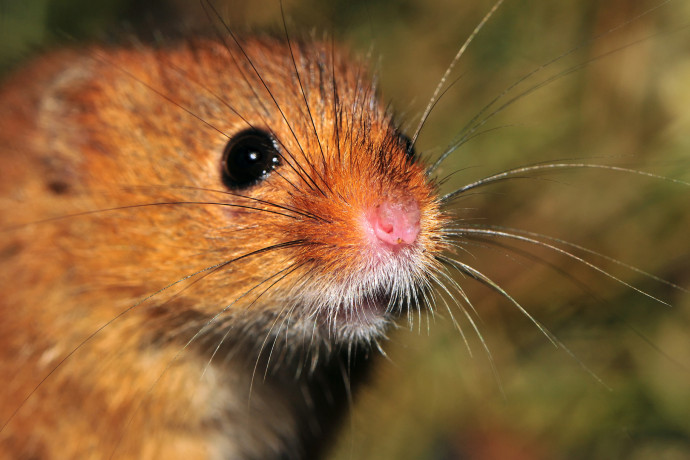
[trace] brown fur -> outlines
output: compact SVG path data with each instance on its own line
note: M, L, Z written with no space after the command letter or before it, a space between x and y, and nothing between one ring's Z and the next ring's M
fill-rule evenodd
M388 197L413 197L420 206L422 231L404 264L416 276L426 273L444 244L439 232L444 220L422 167L410 159L389 116L377 102L365 68L328 44L293 44L293 51L318 136L314 133L287 44L270 39L245 41L243 46L270 91L270 95L238 47L201 39L160 48L96 48L50 53L12 76L0 93L1 206L0 211L0 372L6 379L0 398L0 457L5 458L227 458L295 458L314 455L346 405L348 365L355 381L364 360L350 364L382 330L367 331L356 344L349 332L333 333L354 317L329 315L324 299L365 281L363 277L388 275L363 255L369 253L361 229L361 214ZM285 152L280 169L254 188L229 195L221 179L221 156L229 137L249 126L272 131ZM228 262L164 289L177 281L223 262ZM261 249L293 242L270 251Z

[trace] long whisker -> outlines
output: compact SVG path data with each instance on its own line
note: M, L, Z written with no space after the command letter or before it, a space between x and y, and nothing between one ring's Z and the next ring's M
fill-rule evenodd
M270 126L265 117L261 116L263 122L281 145L291 161L286 161L290 167L311 190L320 190L314 180L295 157L273 130ZM238 60L225 38L218 29L214 27L219 39L225 48L246 85L253 94L256 101L258 101L266 114L270 113L254 87L249 80ZM242 48L229 27L213 4L208 0L200 0L201 5L210 23L215 24L214 17L221 23L223 27L231 36L244 55L248 63L253 67L253 63ZM275 99L258 72L254 69L264 86L275 103ZM309 160L302 149L302 154L307 164L309 164ZM297 145L301 148L297 140Z
M553 250L558 253L577 261L582 264L631 289L655 301L667 306L671 307L670 304L628 283L609 272L594 264L576 255L561 248L537 239L504 231L481 228L463 227L455 229L448 233L456 236L461 237L467 234L476 234L503 237L522 241Z
M19 411L23 408L26 403L53 374L68 360L85 345L101 332L105 329L128 313L157 295L187 280L205 272L215 270L225 265L226 261L205 268L181 278L143 298L139 301L121 312L114 317L103 324L83 340L58 362L41 380L22 401L0 428L0 433L11 422Z
M278 204L273 202L226 190L220 190L202 187L179 185L146 185L144 186L132 186L132 188L143 189L149 188L172 189L198 191L208 192L241 198L287 211L292 212L296 214L310 219L319 220L323 222L328 222L326 219L308 211L291 206Z
M480 246L489 249L496 250L500 249L546 267L553 271L576 286L583 292L595 299L600 300L596 294L589 288L588 284L579 280L570 273L556 264L536 255L531 252L503 242L495 241L494 239L484 238L474 235L471 241L457 241L448 244L458 249L466 249L463 247L469 244L474 245L479 243L476 242L481 242Z
M247 53L230 27L223 21L222 23L225 29L232 39L244 57L246 61L253 70L259 81L266 90L285 123L287 127L290 131L297 145L306 161L308 162L308 158L302 146L296 133L280 105L264 79L252 60ZM216 17L220 19L220 15L214 5L208 1L206 3L213 11ZM326 193L319 186L319 185L311 179L313 184L319 192L325 197L327 197ZM320 176L318 172L315 168L312 168L314 173L318 176ZM322 183L326 183L321 176L320 178Z
M448 258L444 256L439 256L443 262L452 266L458 270L476 280L481 282L500 294L510 302L535 325L554 346L558 346L559 343L555 336L543 325L535 318L518 302L511 296L499 285L493 281L487 276L473 267L459 261Z
M134 410L132 411L129 419L122 429L117 442L111 453L110 458L114 456L128 428L143 405L144 400L149 396L171 367L195 340L208 330L211 325L216 322L219 317L230 309L231 307L244 298L260 286L284 270L284 269L257 284L250 289L246 291L218 312L205 323L184 345L167 364L160 374L148 389ZM256 297L252 303L256 302L274 283Z
M271 323L269 329L266 333L257 353L257 358L256 358L250 382L249 395L249 401L253 392L253 387L261 356L268 342L273 335L273 342L268 355L264 375L265 379L269 368L270 362L279 333L281 327L289 318L296 307L296 305L291 305L286 315L284 313L287 306L283 306ZM277 333L272 335L274 329L278 321L282 316L283 318ZM292 272L304 265L302 264L293 268Z
M255 128L250 121L223 97L195 78L187 71L183 68L171 62L166 62L166 65L177 73L185 78L185 80L193 83L211 95L238 117L251 128Z
M303 98L305 107L307 111L320 151L323 163L324 171L327 165L327 164L322 144L320 139L318 133L304 87L298 70L296 61L289 34L284 11L283 1L280 0L280 4L281 16L286 39L296 77L299 85L301 94ZM328 187L327 183L323 184Z
M483 226L480 228L509 232L519 235L529 236L536 238L540 238L570 247L590 254L601 258L644 276L648 278L668 286L686 293L690 293L690 289L685 288L677 284L664 279L630 264L577 244L555 237L543 234L510 227L498 226Z
M333 98L332 105L333 126L335 141L335 149L337 153L337 159L338 163L342 163L342 154L340 142L340 125L342 118L341 106L335 78L335 44L333 36L331 36L331 53L330 68L331 76L332 98Z
M583 169L595 169L611 171L628 173L661 180L685 186L690 186L690 182L684 181L630 168L609 165L585 163L541 163L512 169L496 174L487 177L471 183L445 195L439 199L442 202L447 202L469 190L518 176L520 174L539 172L548 172L554 170Z
M566 76L576 72L597 61L660 35L661 33L653 34L598 55L563 70L537 83L514 96L480 120L481 116L521 83L537 73L576 51L588 43L600 37L613 32L648 14L671 0L667 0L661 4L644 12L623 24L611 29L597 37L586 41L557 57L536 68L519 79L498 95L478 112L460 131L458 141L452 143L428 170L429 174L433 173L447 157L466 142L469 136L495 116L502 112L519 100L532 93ZM681 30L690 26L684 26L675 30Z
M601 378L588 367L566 346L552 333L543 325L530 314L511 296L501 287L483 273L464 263L441 256L445 263L455 267L469 276L485 285L500 294L516 307L521 313L527 317L554 346L564 351L579 364L581 368L585 371L601 385L605 388L610 391L611 389Z
M636 267L624 263L618 260L569 242L565 241L542 234L504 227L490 227L539 237L561 243L606 259L612 262L623 266L653 279L657 281L685 292L689 292L688 290L678 285L641 270ZM539 258L527 251L523 251L515 247L488 240L484 240L493 246L504 249L547 266L575 285L586 294L594 298L599 297L589 288L587 284L578 280L571 274L562 268L541 258ZM672 357L646 336L618 315L614 316L619 320L636 336L675 365L689 372L690 368Z
M161 91L157 90L130 72L123 68L108 60L103 56L94 52L93 55L100 61L113 66L128 75L135 80L195 118L220 133L229 139L229 135L214 126L188 108L173 99ZM202 84L197 82L181 69L173 64L168 62L166 65L180 73L200 86L210 93L234 113L242 119L248 126L253 127L247 118L238 112L226 101L221 97ZM283 148L302 171L298 171L289 160L287 163L305 183L309 183L303 178L308 175L294 158L287 148ZM228 51L235 62L246 82L253 91L253 88L246 79L241 68L237 63L231 51L226 45ZM261 101L255 91L254 93L257 100ZM264 117L261 117L265 124L269 126Z
M470 357L473 357L473 353L467 337L464 331L455 317L445 297L441 296L443 302L454 326L460 334ZM462 311L465 316L469 314L464 307L455 297L444 283L434 275L432 275L432 279L436 285L440 287L440 289L444 291ZM452 278L444 276L444 278L454 281L450 284L456 289L460 286ZM458 291L463 298L466 297L464 290L461 287Z
M191 82L200 87L211 95L246 123L251 129L257 129L245 116L240 113L223 97L196 79L182 68L172 63L167 63L167 65L178 73L184 76L186 80ZM307 182L302 174L294 166L291 161L286 161L288 165L305 183ZM299 188L282 175L280 176L291 186L296 190ZM269 127L269 124L263 115L258 112L257 113L265 125ZM261 100L254 91L255 96L266 112L266 110ZM234 56L226 44L226 49L231 55L234 61ZM237 66L243 77L246 79L242 69ZM288 153L291 159L294 161L294 157L285 149ZM275 134L271 129L271 133L275 135Z
M507 128L517 126L514 124L503 124L505 125L493 126L482 130L478 130L464 138L463 144L469 142L474 139L487 134ZM428 167L426 171L426 176L431 176L436 166L432 165L432 166ZM456 172L450 173L452 174Z
M486 340L481 332L477 323L468 310L458 301L453 297L456 304L461 310L477 336L484 351L487 357L491 370L500 392L503 398L506 399L504 388L495 360ZM453 283L465 302L471 309L479 317L476 309L466 294L448 274L443 273L443 275L449 282ZM458 270L458 267L451 265L454 269ZM445 263L447 264L447 261L440 259Z
M64 220L104 213L133 209L138 209L157 206L201 205L206 206L218 206L243 209L264 212L271 214L278 215L292 219L298 219L293 215L266 209L251 206L228 203L207 201L168 201L166 202L161 202L138 204L121 206L81 212L63 215L39 220L15 225L0 229L0 233L15 231L27 227L35 225L40 225Z
M95 59L115 68L157 95L161 97L198 121L227 138L230 139L229 135L214 125L209 122L189 108L176 101L174 98L164 93L151 85L147 83L125 68L109 60L103 55L97 52L93 51L91 53L94 58Z
M414 146L421 131L436 103L440 92L455 66L470 44L483 27L503 2L503 0L498 0L475 28L462 45L449 65L438 83L430 100L411 139L411 145Z
M57 370L61 366L86 344L89 342L101 332L115 322L136 308L149 300L155 296L187 280L206 272L217 271L230 264L252 256L279 249L304 244L300 241L292 241L267 247L241 255L233 259L209 266L179 279L143 298L139 301L121 312L98 328L75 347L50 370L22 401L0 428L0 432L8 425L31 397Z
M298 265L287 267L277 272L272 275L253 287L252 290L246 292L242 297L246 296L253 290L259 287L260 285L266 283L277 276L281 276L268 286L249 304L245 310L248 309L258 301L264 294L278 283L284 279L297 269L300 267ZM227 338L233 327L229 327L218 343L210 357L202 373L201 378L210 366L215 356ZM238 301L242 298L237 298L232 304L225 307L224 310Z
M518 308L521 313L526 316L553 345L564 351L587 373L601 385L611 392L611 388L593 371L553 334L544 326L523 308L518 302L496 283L481 272L466 264L442 256L445 263L455 267L461 272L484 284L501 295Z

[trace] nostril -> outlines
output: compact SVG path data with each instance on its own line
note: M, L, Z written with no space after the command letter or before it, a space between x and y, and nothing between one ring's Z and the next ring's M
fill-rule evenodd
M393 246L400 246L413 244L416 239L420 231L420 217L421 215L417 201L411 197L407 197L397 201L393 200L388 200L376 206L370 216L370 223L377 238L381 241Z
M392 222L392 218L389 211L385 209L381 209L381 206L378 206L375 212L377 213L377 221L376 221L378 225L380 230L384 233L389 234L394 231L394 226Z

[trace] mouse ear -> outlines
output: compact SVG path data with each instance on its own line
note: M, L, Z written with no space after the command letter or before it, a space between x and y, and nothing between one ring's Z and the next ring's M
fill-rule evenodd
M276 140L267 132L256 129L250 129L241 132L232 137L225 148L222 159L222 178L225 185L233 190L240 190L253 186L265 179L274 168L280 164L280 156Z

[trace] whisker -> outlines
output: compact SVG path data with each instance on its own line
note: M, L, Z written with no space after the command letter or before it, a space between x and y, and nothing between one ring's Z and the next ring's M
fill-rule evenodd
M203 89L224 105L248 125L251 129L257 129L247 118L236 110L225 98L213 91L205 85L192 77L180 67L168 62L167 65L177 72ZM248 85L250 85L241 69L237 63L231 51L223 39L220 37L222 42L231 56ZM306 183L306 178L295 168L291 161L286 161L290 168ZM296 190L299 190L299 188L282 175L277 174ZM257 93L254 90L254 94L266 113L267 111ZM294 157L285 146L281 143L292 161L296 162ZM265 126L270 126L265 117L258 113ZM276 137L272 129L269 128L273 136ZM253 86L250 87L253 92Z
M280 335L280 331L284 329L285 331L285 341L287 346L288 340L288 336L291 316L295 311L298 305L292 304L288 309L286 314L284 314L286 306L285 306L278 312L265 336L264 340L261 345L255 361L255 366L250 386L250 398L252 393L251 388L253 386L254 374L258 369L259 362L262 354L273 332L273 330L278 322L278 319L282 317L282 319L273 337L266 361L263 376L264 381L267 379L273 354Z
M273 93L268 86L266 82L245 50L230 27L221 19L220 15L214 5L208 1L205 3L211 8L218 19L222 21L223 26L245 58L246 62L250 65L261 84L266 90L285 123L307 163L309 165L309 160L299 140L295 131ZM310 178L317 191L325 197L329 197L325 193L314 180ZM313 172L319 176L318 172L311 164ZM320 177L322 184L326 182Z
M340 143L340 125L342 116L336 82L335 77L335 44L333 36L331 36L331 59L330 63L331 71L331 77L332 95L333 99L332 106L333 124L338 163L342 163L342 155Z
M624 322L625 326L635 334L639 338L658 353L665 358L674 365L681 369L687 373L690 373L690 367L686 364L676 359L670 355L642 333L637 329L627 322Z
M103 55L94 51L89 52L93 58L117 69L137 82L175 106L195 119L223 136L228 139L230 139L229 135L194 112L194 111L178 102L172 97L166 94L147 83L123 67L109 60Z
M181 278L143 298L138 302L124 310L111 319L106 322L89 335L61 359L39 382L21 402L6 421L0 427L0 433L12 421L20 410L24 407L27 402L50 378L60 367L85 345L105 329L128 313L155 296L187 280L205 272L214 270L224 266L228 262L223 262L205 268Z
M478 130L467 136L463 138L462 142L457 144L456 149L469 142L474 139L493 132L502 130L507 128L516 126L516 124L503 124L505 125L494 126L482 130ZM436 168L435 163L427 168L426 173L427 176L431 176ZM461 170L468 169L466 168L462 168Z
M660 180L685 186L690 186L690 182L663 176L639 170L616 166L599 164L583 163L541 163L512 169L496 174L487 177L471 183L460 188L441 197L440 201L446 203L461 194L469 190L514 177L520 174L536 172L548 172L552 170L583 169L596 169L634 174Z
M328 222L326 219L308 211L297 208L293 206L283 205L273 202L226 190L221 190L202 187L179 185L147 185L143 186L131 186L131 188L142 189L150 188L171 189L209 192L246 199L252 201L294 213L307 218L317 220L324 222Z
M470 266L461 262L450 259L446 257L440 256L446 263L461 271L490 288L501 295L511 303L536 326L543 335L556 347L564 351L587 373L599 384L610 391L612 390L604 381L581 360L560 340L535 318L499 285L486 276L486 275Z
M277 341L277 337L282 326L288 320L295 309L296 305L292 304L288 310L287 314L284 313L287 306L283 306L277 314L271 324L269 329L266 333L257 353L257 357L252 371L249 389L249 398L250 400L253 391L254 383L261 356L268 342L272 335L273 330L278 322L279 318L283 317L277 333L273 335L273 341L268 355L264 372L264 379L266 378L269 368L275 345ZM304 265L302 264L295 267L293 272ZM308 276L310 272L308 272L303 276ZM314 331L317 326L315 322ZM314 320L316 321L317 317L315 316ZM315 359L317 359L317 355L315 355ZM316 363L313 364L315 367Z
M310 189L316 191L318 187L314 180L295 157L282 141L279 136L276 136L274 130L270 127L272 123L268 123L264 116L260 117L271 133L281 145L291 161L285 161L289 166ZM238 60L225 38L215 26L214 30L225 48L246 85L253 94L256 101L258 101L266 114L270 113L268 109L254 87L249 80ZM253 63L246 54L235 37L231 30L213 4L208 0L200 0L201 5L210 23L215 24L214 17L231 36L246 58L248 63L253 67ZM302 149L302 154L309 165L309 161ZM266 88L269 94L273 99L273 95L266 86ZM263 82L258 72L254 69L259 79Z
M503 384L494 359L487 342L474 319L467 310L452 294L451 297L467 319L478 338L487 356L488 361L502 397L505 399L506 397ZM475 313L479 317L476 309L462 288L447 274L440 271L438 273L455 286L465 302ZM447 259L442 256L438 259L462 273L459 268L453 264L451 259ZM450 294L446 287L442 287Z
M303 98L305 107L307 111L320 151L323 163L324 170L326 169L327 163L323 148L315 123L304 88L297 65L289 34L284 11L283 0L279 1L283 27L289 52L290 52L291 59L295 73L300 89L301 94ZM323 183L326 187L330 188L326 182Z
M446 280L460 295L465 302L470 308L471 312L475 315L477 319L481 321L481 317L479 313L473 304L470 300L465 291L456 280L449 276L447 272L439 272ZM447 286L443 283L443 290L449 294L451 294ZM459 274L465 278L468 274L458 271ZM445 264L444 265L444 269L447 262L443 259L436 259ZM452 296L454 300L455 300L455 296ZM460 303L456 301L458 304Z
M467 337L463 329L460 325L452 311L449 304L445 297L441 296L443 302L454 326L458 331L464 343L470 357L473 357L473 353ZM432 275L434 283L450 297L460 308L464 310L464 306L460 304L455 299L455 297L445 285L434 275ZM463 314L467 315L468 313L463 310ZM461 291L461 295L465 294Z
M476 280L481 282L503 296L531 321L553 345L557 347L559 346L559 342L551 332L535 318L518 302L511 296L499 285L493 281L483 273L464 263L443 256L439 256L445 263L454 267L458 270Z
M593 57L553 75L517 94L479 121L480 117L487 111L523 82L538 73L580 49L587 44L604 36L612 33L647 15L671 1L667 0L652 8L647 10L622 24L606 31L598 36L581 43L564 53L548 61L526 74L499 94L479 111L460 131L458 141L451 144L429 169L429 174L433 173L447 157L466 141L468 136L517 101L543 87L568 75L578 71L590 64L613 54L617 53L660 35L661 33L653 34L634 41L617 48ZM689 26L683 26L676 30L681 30Z
M201 205L215 206L219 206L265 212L271 214L278 215L292 219L298 219L294 216L276 211L259 208L246 205L219 202L205 201L169 201L165 202L161 202L138 204L121 206L81 212L63 215L39 220L15 225L0 229L0 232L9 232L35 225L40 225L63 220L111 212L133 209L138 209L157 206Z
M293 265L277 272L262 281L256 285L250 290L245 292L241 297L239 297L229 305L223 308L226 310L242 298L249 294L252 291L273 278L287 272L271 284L264 290L245 308L248 309L258 301L261 296L266 292L293 272L300 267ZM227 328L227 330L218 343L210 357L202 373L201 378L205 373L210 366L215 356L227 338L232 329L232 326Z
M503 2L503 0L498 0L474 29L462 45L454 57L438 83L430 100L411 139L411 144L414 146L421 131L431 112L436 104L439 93L450 75L455 66L470 44L483 27ZM447 88L448 90L455 82Z
M185 81L190 81L212 96L243 121L250 128L255 129L255 126L241 113L236 109L223 97L195 78L182 68L175 64L170 62L166 62L166 65L177 73L185 78Z
M510 227L498 226L483 226L483 228L509 232L522 235L540 238L567 246L590 254L601 258L642 275L648 278L668 286L686 293L690 293L690 289L685 288L677 284L664 279L651 273L645 271L635 266L585 247L568 241L543 234Z
M638 288L596 265L561 248L536 239L525 236L504 231L480 228L464 227L449 233L460 237L466 234L477 234L504 237L526 242L552 250L576 261L637 292L661 304L671 307L670 304Z
M203 89L229 109L251 128L256 129L254 125L243 115L237 111L234 107L221 96L191 76L181 68L172 63L166 62L167 66L171 68L184 77ZM296 169L292 163L296 161L287 148L281 143L281 144L292 161L286 161L289 167L305 182L307 182L302 173ZM244 73L237 63L231 51L223 39L220 37L222 42L225 46L246 82L249 85ZM277 174L296 190L300 190L292 182L282 175ZM254 91L255 97L264 108L264 112L268 112L258 94ZM266 126L270 126L264 116L257 112L263 122ZM275 137L275 132L269 128L271 134ZM285 160L284 156L281 151L280 155ZM253 90L252 86L249 87Z
M523 258L546 267L559 275L573 284L584 293L596 300L602 301L589 287L586 283L579 280L570 273L556 264L551 262L528 251L522 250L516 246L486 238L481 238L477 236L472 236L472 242L473 246L476 241L482 242L479 246L491 250L501 249L517 255ZM452 246L457 247L465 242L456 241ZM516 263L522 263L516 260Z
M143 406L144 400L150 396L155 388L170 368L196 339L206 332L210 326L224 313L230 309L234 305L268 280L274 276L272 276L257 284L231 302L218 312L201 327L180 349L166 365L159 375L151 385L133 410L127 422L123 427L113 450L111 451L110 458L114 456L128 429L136 416ZM271 287L276 283L273 283L254 300L252 304ZM232 260L234 261L239 260L239 258ZM263 253L268 248L264 248ZM241 257L247 257L248 254ZM256 252L250 254L256 254Z

